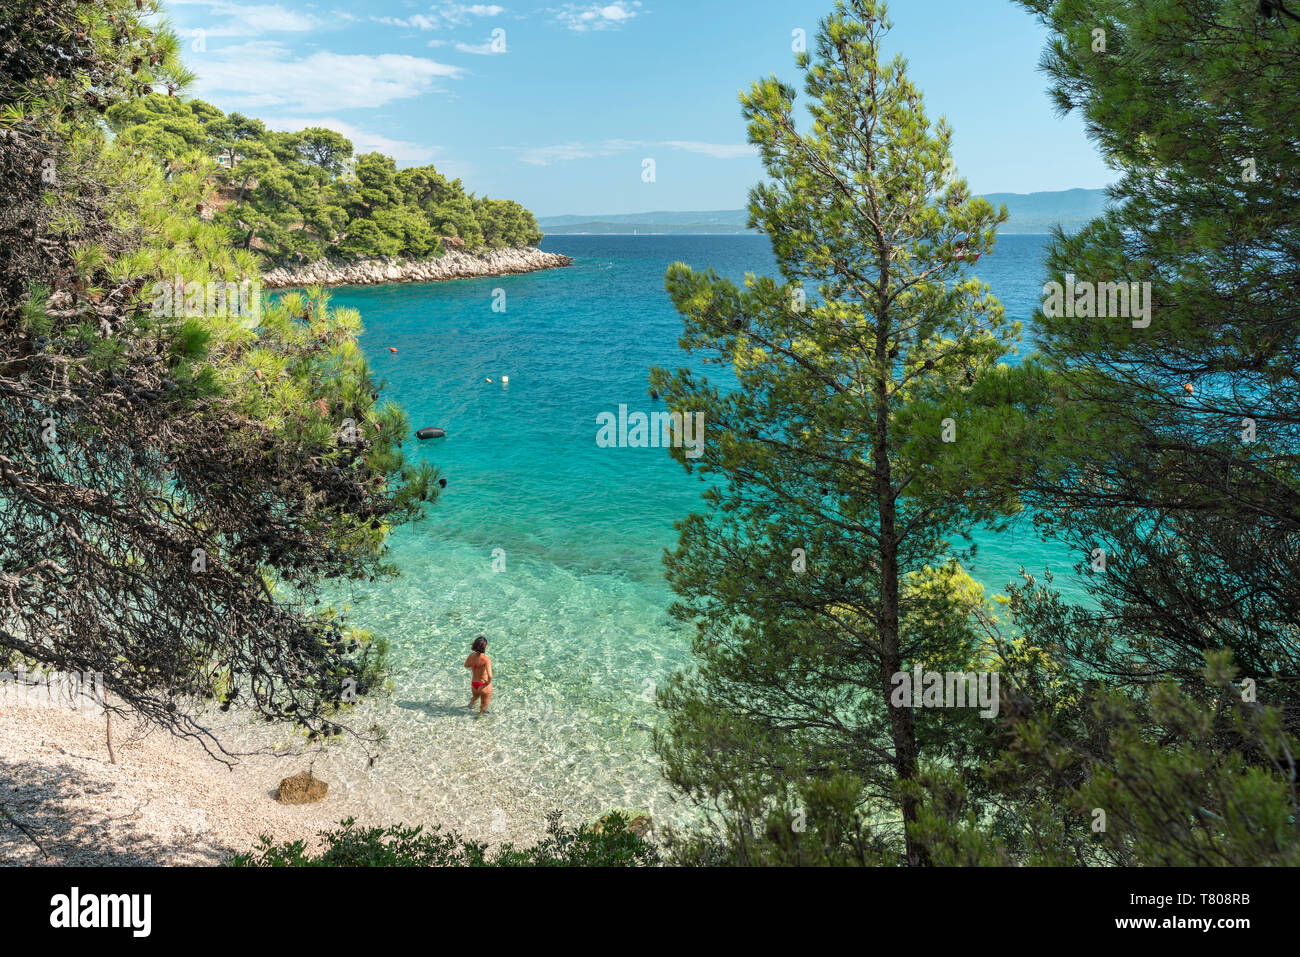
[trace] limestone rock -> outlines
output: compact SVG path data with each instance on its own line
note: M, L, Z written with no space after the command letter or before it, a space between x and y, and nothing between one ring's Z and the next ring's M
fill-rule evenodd
M328 791L328 784L314 777L310 771L304 771L294 776L283 779L280 783L275 795L276 800L285 804L295 804L314 803L323 799Z
M355 260L321 260L298 267L281 267L267 271L262 277L263 288L270 289L316 285L362 285L410 281L438 281L515 274L568 266L573 262L571 257L542 251L533 247L489 249L473 253L452 247L437 259L418 261L396 260L385 257Z

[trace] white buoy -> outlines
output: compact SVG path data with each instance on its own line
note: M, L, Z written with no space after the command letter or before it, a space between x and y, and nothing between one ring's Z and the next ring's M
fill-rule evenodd
M500 378L503 385L508 385L509 381L509 377L504 375Z

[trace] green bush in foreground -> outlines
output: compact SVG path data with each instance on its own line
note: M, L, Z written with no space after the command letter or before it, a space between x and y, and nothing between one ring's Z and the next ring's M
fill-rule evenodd
M522 850L507 842L490 851L488 844L462 838L457 832L402 825L362 828L351 817L341 822L339 829L320 832L326 847L317 854L307 854L303 840L276 844L264 834L253 852L230 856L225 866L242 867L345 867L588 866L652 866L661 862L656 847L629 830L629 818L620 812L610 813L597 824L568 829L562 824L560 811L548 815L547 836L538 843Z

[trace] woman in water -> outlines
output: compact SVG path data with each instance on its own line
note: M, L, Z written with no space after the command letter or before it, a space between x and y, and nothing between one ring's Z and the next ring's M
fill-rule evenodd
M481 698L480 714L486 713L491 698L492 664L486 653L487 641L485 637L479 635L472 644L472 652L465 661L464 667L472 669L472 696L469 706L471 710L474 706L475 702Z

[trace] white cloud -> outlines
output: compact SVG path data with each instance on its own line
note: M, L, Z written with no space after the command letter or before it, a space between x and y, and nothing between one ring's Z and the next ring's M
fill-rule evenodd
M434 90L436 81L460 76L464 69L423 58L400 54L352 55L318 51L305 58L296 58L282 45L268 41L257 41L226 47L190 61L200 76L194 92L212 100L218 93L224 108L252 111L274 106L308 113L381 106L392 101L420 96Z
M465 18L467 23L469 17L497 17L505 12L505 7L493 4L475 4L471 5L457 4L446 4L439 8L443 16L450 20L454 17L460 17Z
M193 16L187 18L188 30L182 30L182 35L199 28L209 37L250 37L275 32L306 32L336 25L340 22L353 19L350 14L340 13L324 15L289 9L279 4L239 3L232 0L169 0L169 6L202 8L201 19L188 25Z
M732 159L758 155L758 148L750 144L717 144L694 141L666 141L660 145L684 151L703 154L718 159Z
M499 38L491 37L479 44L470 44L459 42L455 44L455 49L463 53L479 55L489 55L504 54L507 50L503 32Z
M369 152L379 152L393 157L400 166L431 163L443 148L393 139L360 128L332 117L284 117L264 120L268 128L284 131L295 132L311 127L321 127L333 130L345 136L353 143L354 153L358 155Z
M372 21L381 24L421 30L425 31L437 29L439 25L436 19L422 14L416 14L407 18L385 17L370 17Z
M660 141L656 142L620 139L608 139L596 144L587 144L576 142L539 147L507 148L517 152L521 162L533 165L547 166L555 163L615 155L637 149L646 150L664 148L706 155L712 158L727 160L757 155L757 148L748 144L716 144L697 141Z
M370 17L372 21L387 25L417 29L425 31L439 29L445 26L463 26L472 22L475 18L498 17L506 12L506 8L496 4L480 4L440 3L430 8L430 14L416 14L409 17Z
M597 146L591 146L578 143L571 143L533 148L521 148L517 150L520 160L531 165L547 166L557 162L564 162L601 156L612 155L623 150Z
M549 11L555 14L555 20L571 30L581 32L617 28L638 15L638 9L643 5L639 0L618 0L612 3L583 5L568 3L561 8Z

